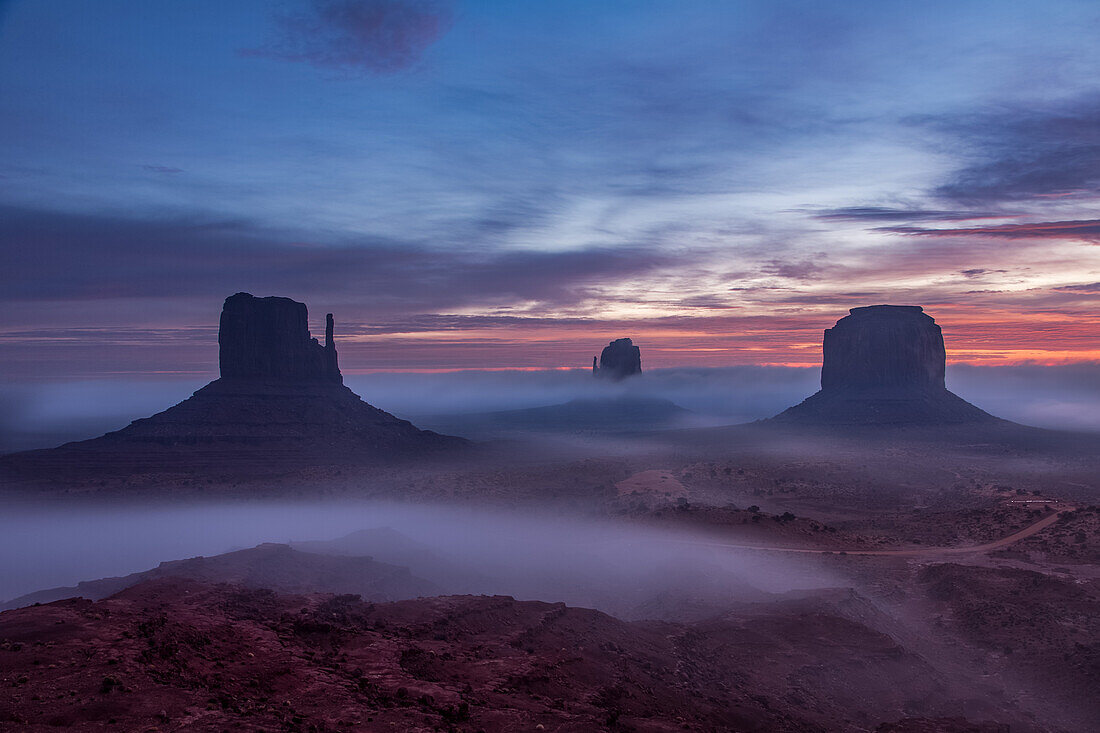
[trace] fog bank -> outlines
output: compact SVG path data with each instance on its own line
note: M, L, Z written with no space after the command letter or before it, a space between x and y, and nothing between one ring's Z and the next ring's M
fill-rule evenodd
M618 384L593 379L587 370L488 371L475 370L437 373L381 373L347 376L344 381L368 402L403 417L494 411L559 404L575 399L631 395L666 399L695 412L730 424L768 417L804 399L818 389L819 369L803 368L738 366L734 367L653 369ZM205 382L192 380L132 379L13 383L0 387L0 452L45 447L89 437L126 426L129 421L155 413L184 399ZM1100 362L1054 366L1023 365L997 367L954 365L948 367L948 388L994 415L1026 424L1057 429L1100 430Z
M29 592L148 570L162 562L252 547L263 542L296 543L299 550L329 554L371 555L378 561L409 566L415 576L426 577L447 593L504 594L527 600L562 601L622 615L668 612L661 604L754 600L764 593L837 584L801 559L711 546L705 535L567 516L461 507L367 503L255 503L180 507L138 507L102 509L15 508L0 519L0 600L6 601ZM350 544L329 542L356 531L387 528Z

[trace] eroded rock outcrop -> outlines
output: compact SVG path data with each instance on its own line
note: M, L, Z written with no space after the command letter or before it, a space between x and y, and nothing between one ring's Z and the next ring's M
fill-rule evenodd
M601 351L598 366L594 356L593 369L593 374L599 377L619 380L635 374L641 373L640 347L635 346L630 338L621 338L611 342Z
M416 456L425 452L463 448L468 441L421 429L365 402L343 384L337 362L332 314L328 314L324 346L308 334L306 305L284 297L257 298L244 292L227 298L220 319L219 346L221 377L195 392L190 398L168 409L96 439L67 444L57 449L30 452L10 457L23 473L58 473L59 466L78 479L88 473L123 474L179 472L224 475L281 474L288 464L313 466L379 462L391 458Z
M824 331L821 391L772 419L781 422L836 424L927 424L998 420L948 391L945 385L946 350L940 326L918 306L877 305L854 308L832 328Z
M858 391L879 390L945 390L945 369L946 353L940 326L918 306L879 305L850 309L850 315L839 320L833 328L824 331L821 389Z
M173 577L149 579L98 602L77 598L4 612L0 617L0 651L6 683L0 722L3 730L359 730L610 731L871 731L879 721L918 715L939 718L972 710L1007 723L1001 728L947 727L891 728L906 731L1039 730L1016 723L1023 716L1007 703L1008 692L979 699L922 656L876 628L881 616L853 593L739 606L700 622L624 621L596 610L498 595L458 595L370 604L353 584L340 594L291 594ZM853 621L839 604L865 612Z
M323 346L309 334L306 305L284 297L256 297L242 292L226 298L221 315L219 333L219 352L220 374L223 379L275 380L342 382L333 336L334 322L332 313L326 316L326 340Z

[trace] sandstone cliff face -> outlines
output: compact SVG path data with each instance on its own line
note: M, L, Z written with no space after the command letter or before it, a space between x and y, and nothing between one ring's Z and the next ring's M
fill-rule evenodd
M773 419L779 422L818 424L875 425L898 424L939 424L992 421L997 419L948 391L945 386L946 351L940 327L918 306L877 305L851 309L850 314L824 333L821 390Z
M220 319L219 338L219 352L220 372L223 379L342 382L333 336L333 315L327 314L325 346L321 346L308 332L306 305L284 297L257 298L244 292L226 298Z
M597 366L594 358L593 372L596 376L618 380L641 372L640 348L635 346L630 338L622 338L611 342L608 346L603 349Z
M821 384L823 390L945 390L945 366L946 354L941 329L919 306L878 305L851 309L850 315L839 320L834 327L824 332Z

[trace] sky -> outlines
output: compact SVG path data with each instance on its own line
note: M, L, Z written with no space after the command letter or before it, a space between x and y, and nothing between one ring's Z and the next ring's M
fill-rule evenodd
M155 375L202 381L217 374L216 324L223 298L237 291L306 301L315 334L333 311L344 374L587 367L610 338L633 336L648 368L820 365L821 332L853 307L878 303L919 304L942 325L951 363L991 366L1100 362L1100 5L1092 0L897 1L515 0L188 0L0 0L0 374L10 381L64 382Z

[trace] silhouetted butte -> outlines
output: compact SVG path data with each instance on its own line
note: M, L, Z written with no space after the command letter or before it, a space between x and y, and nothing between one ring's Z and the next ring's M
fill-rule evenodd
M945 424L999 421L992 416L947 390L945 384L946 351L940 326L918 306L875 305L850 309L850 313L824 332L821 390L772 419L777 422L819 424Z
M378 456L460 444L464 441L420 429L365 402L343 384L337 361L332 314L328 314L324 347L309 335L306 305L283 297L258 298L243 292L226 298L220 321L219 354L221 377L195 393L191 398L157 415L136 421L123 430L107 435L106 439L169 444L231 443L249 445L277 445L317 453L339 454L350 460L367 455Z
M640 347L635 346L630 338L621 338L611 342L602 350L598 364L594 356L593 365L593 374L598 377L619 380L632 375L641 373Z
M179 404L96 439L67 444L61 448L10 455L10 465L35 474L59 476L58 469L81 474L100 472L127 474L184 470L189 472L223 468L250 473L270 473L288 462L317 465L369 462L466 446L468 441L421 429L365 402L344 385L337 361L332 314L327 316L325 345L309 336L306 305L283 297L258 298L246 293L238 293L226 299L220 319L219 340L220 376Z
M306 305L284 297L258 298L243 292L226 298L221 315L219 331L219 358L221 379L251 380L324 381L342 383L334 341L334 319L331 313L326 315L326 339L323 347L309 334Z

